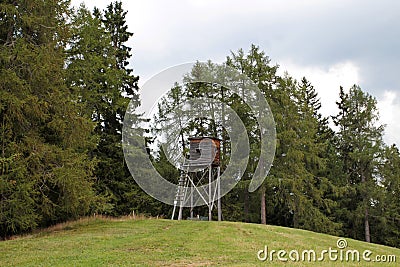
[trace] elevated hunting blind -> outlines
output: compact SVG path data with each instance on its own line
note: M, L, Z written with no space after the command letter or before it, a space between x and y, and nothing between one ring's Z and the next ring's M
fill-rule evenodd
M194 207L201 205L208 205L208 211L208 220L212 220L212 211L215 207L218 211L218 221L222 221L221 204L220 158L220 150L221 140L214 137L189 137L189 157L182 166L181 174L178 180L178 188L175 196L173 212L172 213L172 218L174 220L176 208L179 207L178 220L182 219L183 207L190 207L190 219L194 219L194 215L193 211Z
M200 166L207 166L211 164L214 166L220 166L220 139L213 137L189 137L190 147L189 156L190 164L194 164Z

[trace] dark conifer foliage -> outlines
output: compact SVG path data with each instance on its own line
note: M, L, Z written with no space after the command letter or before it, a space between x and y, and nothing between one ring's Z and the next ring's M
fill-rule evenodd
M89 118L80 113L81 105L65 83L65 45L69 39L69 29L65 18L68 13L68 1L3 1L0 5L1 18L0 23L0 113L1 129L0 138L1 148L0 159L1 163L0 176L0 231L2 236L26 231L34 228L84 215L88 212L95 197L92 187L94 163L86 153L95 146L90 135L94 126Z
M131 48L125 45L133 34L127 30L125 17L127 13L122 8L121 2L115 2L108 5L107 9L103 12L95 8L93 15L85 7L81 7L74 17L74 37L69 50L69 64L67 69L69 73L68 81L74 91L79 93L80 99L85 106L88 114L96 124L94 133L97 138L97 146L91 153L92 157L96 158L97 163L94 174L96 178L95 186L97 193L107 199L109 205L100 206L98 211L116 215L126 214L132 210L129 204L133 200L129 197L132 190L138 190L136 185L125 164L121 143L122 137L122 124L129 101L135 101L139 106L138 93L138 77L133 75L133 70L128 67L128 61L131 57Z

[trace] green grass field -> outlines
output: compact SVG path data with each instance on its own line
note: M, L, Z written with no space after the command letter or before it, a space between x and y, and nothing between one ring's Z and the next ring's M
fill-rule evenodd
M0 266L219 266L322 266L399 266L400 258L400 249L393 248L347 239L348 246L341 251L351 250L359 250L361 257L364 250L369 250L373 253L368 257L373 261L376 255L395 255L397 262L389 263L366 262L362 259L358 262L330 261L327 253L324 262L291 261L286 253L287 262L279 261L275 253L272 260L260 261L257 257L257 252L267 245L269 250L286 250L289 254L290 250L297 250L301 254L305 250L315 250L318 258L322 250L337 249L337 237L306 231L281 227L229 222L175 221L156 219L95 219L91 218L59 225L32 235L15 238L11 240L0 242Z

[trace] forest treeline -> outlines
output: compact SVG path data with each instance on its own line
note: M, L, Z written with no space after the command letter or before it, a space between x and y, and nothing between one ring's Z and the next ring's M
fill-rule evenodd
M129 100L139 106L138 76L134 74L131 62L132 52L127 42L132 36L126 25L126 12L120 2L113 2L104 10L95 9L91 12L83 6L72 10L69 1L5 0L0 3L0 150L0 232L2 238L95 213L113 216L127 215L133 211L148 215L169 217L172 211L171 207L156 200L142 191L131 176L124 161L121 141L122 124ZM268 101L275 119L277 137L274 163L262 186L254 193L248 193L248 186L260 152L260 137L254 116L238 95L211 85L179 86L172 88L158 114L160 119L166 112L191 97L210 96L230 105L240 117L247 129L251 149L249 163L244 176L237 186L222 199L222 211L224 220L264 223L310 230L400 247L400 154L397 146L383 143L384 127L380 125L376 99L356 85L350 88L340 88L338 112L328 119L320 114L321 103L315 89L307 78L297 81L288 74L277 75L278 65L272 65L270 59L259 47L252 45L248 51L238 50L227 57L225 64L248 76L258 87ZM229 141L223 128L208 121L198 121L182 131L218 136L224 141ZM162 149L151 156L158 171L170 181L177 181L179 173L168 161ZM229 162L229 147L223 145L222 162ZM196 78L196 64L187 79ZM210 61L208 68L215 67Z

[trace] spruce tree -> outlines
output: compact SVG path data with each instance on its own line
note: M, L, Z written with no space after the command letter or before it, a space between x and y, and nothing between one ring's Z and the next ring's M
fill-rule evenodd
M71 41L69 50L68 79L71 88L80 95L80 101L85 104L85 111L96 124L95 135L98 139L97 147L92 151L92 156L96 158L97 162L95 170L96 181L95 186L99 195L108 199L114 208L111 212L108 208L102 212L108 212L116 215L129 213L132 208L130 202L131 191L137 187L124 162L122 147L122 124L129 101L133 101L139 106L138 93L138 77L133 75L133 70L128 67L130 56L130 48L125 45L132 35L127 29L125 18L126 14L120 2L110 3L104 13L97 9L91 13L83 6L78 10L74 18L74 36Z
M336 234L340 233L340 224L333 221L333 210L337 204L335 200L332 196L338 190L327 175L327 151L329 147L329 136L332 132L327 124L327 118L323 118L320 112L321 102L315 89L307 79L303 77L300 83L296 84L292 98L296 104L299 122L299 126L296 127L301 143L300 149L303 154L303 164L308 173L308 185L306 191L302 193L312 199L314 212L317 214L304 220L303 227L314 231Z
M87 214L94 199L91 176L93 162L87 156L87 150L94 147L90 137L93 126L89 119L80 112L81 107L73 93L69 91L65 83L65 46L69 37L67 18L69 1L46 1L30 0L28 1L3 1L0 5L1 18L0 37L0 113L1 131L0 135L1 151L0 189L1 199L0 232L4 235L25 231L38 226L43 226Z
M343 163L343 172L345 175L345 182L348 189L340 204L346 208L342 218L347 229L348 234L354 238L359 238L362 232L366 242L371 242L371 230L369 213L373 203L373 199L376 198L379 157L383 143L382 139L383 127L378 125L379 121L378 111L376 105L376 99L367 93L363 92L359 86L354 85L346 94L341 86L340 91L340 101L337 103L339 108L339 114L334 117L334 122L339 128L338 135L338 150L340 158ZM363 229L358 228L359 224L363 225Z
M376 242L387 245L396 247L400 247L400 231L399 227L400 223L400 152L396 145L394 145L385 148L382 157L382 161L379 167L379 179L381 194L374 206L375 210L373 216L374 221L378 222L377 230L372 232L372 236L374 237Z

